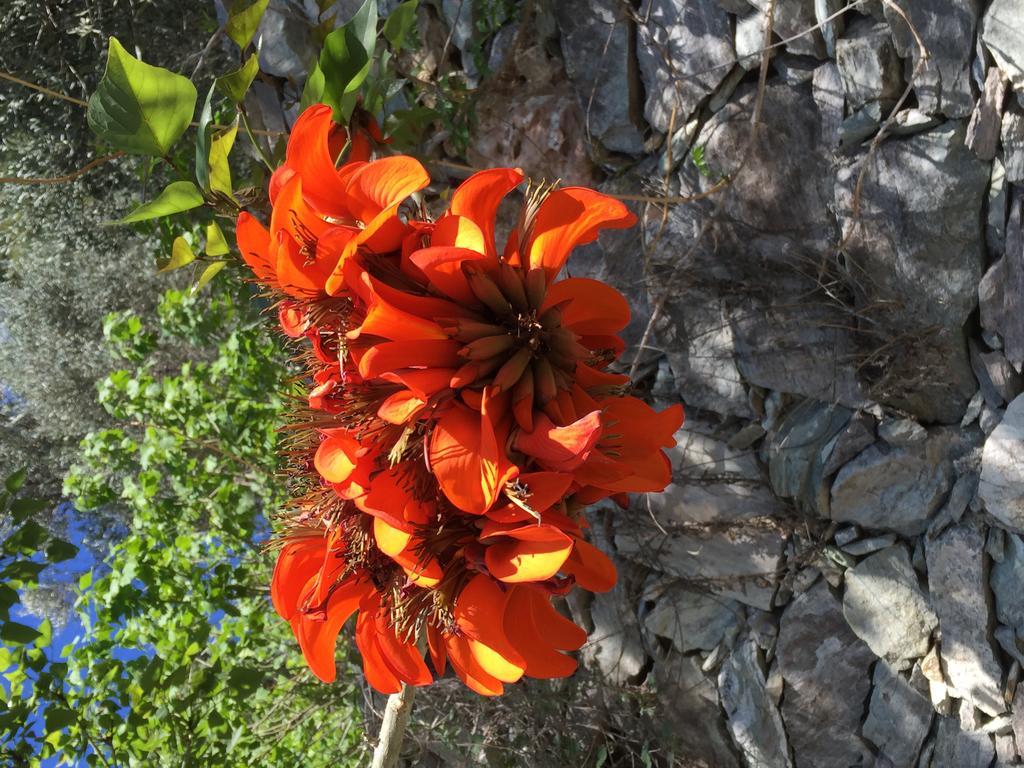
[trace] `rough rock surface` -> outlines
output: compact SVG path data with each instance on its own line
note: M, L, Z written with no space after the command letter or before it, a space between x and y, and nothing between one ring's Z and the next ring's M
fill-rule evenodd
M888 25L864 19L853 23L836 46L836 57L847 101L856 110L869 102L877 101L886 108L892 108L902 91L902 65L896 53Z
M978 20L978 4L973 0L895 0L915 29L930 57L929 65L920 72L915 84L915 91L921 109L930 114L939 113L951 118L965 117L971 113L974 104L970 80L970 69L975 31ZM908 59L907 66L908 77L919 61L920 51L911 28L896 11L886 4L884 11L891 28L899 55Z
M876 655L891 663L922 657L928 652L931 634L938 624L938 619L918 584L907 550L900 544L870 555L846 574L843 613L854 632L865 641Z
M940 507L953 482L952 464L947 455L948 446L944 435L937 435L922 445L896 448L876 442L839 470L831 489L831 518L836 521L897 532L907 536L923 532L930 518Z
M917 690L884 661L880 661L875 668L869 714L863 728L863 736L877 748L879 761L885 760L894 768L913 768L917 763L917 758L932 722L933 712L929 698Z
M779 714L765 687L765 676L760 664L758 645L750 638L740 642L719 672L718 685L722 703L733 739L749 764L771 768L793 768L787 751L786 734Z
M941 635L941 656L944 674L957 695L990 715L999 715L1005 710L1000 687L1002 672L988 635L990 611L986 595L984 558L985 536L982 526L975 521L968 520L946 530L941 536L927 542L926 550L930 589L933 605L938 616Z
M632 59L633 31L624 7L614 0L597 0L591 3L580 0L568 0L553 4L560 30L566 69L583 111L587 134L610 151L637 154L643 150L643 140L637 113L641 96L634 74L636 65Z
M993 0L983 19L981 37L986 47L999 66L1010 78L1015 88L1024 90L1024 26L1020 23L1024 15L1024 4L1019 0Z
M647 597L656 599L654 607L644 618L644 627L655 635L671 640L677 650L684 653L696 650L712 651L728 632L738 627L743 618L743 607L734 601L674 583Z
M1024 533L1024 396L1018 396L1008 407L1000 423L990 435L984 446L982 462L982 472L978 492L988 512L1002 524L1018 533Z
M833 596L823 580L793 601L783 614L776 651L780 670L786 685L781 714L795 754L797 768L811 768L859 764L865 749L857 734L865 704L871 687L867 672L875 658L868 646L855 636L845 622L839 601Z
M994 562L991 569L990 581L995 598L996 616L1001 623L1011 628L1024 638L1024 589L1021 588L1024 583L1024 540L1019 536L1007 533L1002 550L1002 557Z
M735 54L731 39L728 15L715 0L644 0L638 14L646 22L638 27L637 55L646 93L645 117L652 127L666 133L673 124L676 130L683 126L699 103L716 89L730 71Z
M927 421L957 423L976 388L961 329L976 305L976 287L981 276L984 251L979 222L989 176L988 168L965 146L963 123L948 122L926 133L881 144L874 161L874 170L861 185L859 226L854 227L847 248L849 278L857 310L890 344L888 355L869 364L882 366L871 390L879 397ZM855 163L840 170L836 201L844 228L853 227L853 202L860 167Z

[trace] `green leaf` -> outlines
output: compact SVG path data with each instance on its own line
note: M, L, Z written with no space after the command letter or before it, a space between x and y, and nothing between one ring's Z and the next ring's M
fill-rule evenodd
M6 582L17 581L23 584L31 584L35 582L40 572L45 569L46 564L22 560L9 563L0 573L0 582Z
M12 606L20 602L17 591L10 587L4 584L0 584L0 613L5 612Z
M206 238L205 251L206 255L213 257L222 256L230 253L230 248L220 227L214 220L206 228Z
M16 622L6 621L0 627L0 640L13 644L20 645L28 644L33 642L43 634L31 627Z
M88 102L87 119L90 127L100 139L128 153L164 157L190 124L197 99L196 89L188 79L163 68L148 65L128 54L115 37L110 37L105 75Z
M402 3L389 14L383 27L383 35L394 51L398 52L403 49L410 33L415 26L417 9L419 0L407 0Z
M13 501L10 506L10 510L15 523L19 524L30 516L38 513L48 508L50 503L45 500L21 498Z
M254 52L241 67L216 79L215 84L226 96L234 102L239 103L243 101L246 94L259 70L258 57Z
M3 551L8 552L15 552L22 549L31 552L37 550L47 535L45 529L34 520L29 520L3 542Z
M229 128L215 135L212 140L209 152L209 158L210 178L209 183L212 190L219 191L230 197L233 191L230 169L228 158L237 134L238 126L237 122Z
M229 37L243 50L248 45L256 31L268 5L269 0L256 0L258 1L241 10L234 9L229 12L229 17L224 29Z
M325 85L325 78L323 72L320 68L319 62L315 62L306 80L300 100L300 112L315 104L322 102Z
M44 716L45 726L48 733L59 731L75 722L75 716L72 710L62 706L54 704L50 704L46 709Z
M124 224L166 216L190 210L203 205L204 201L203 195L199 188L191 181L176 181L169 184L160 194L157 198L140 206L117 223Z
M47 547L46 551L47 555L47 560L51 563L57 563L66 561L75 557L78 552L78 547L62 539L53 539Z
M368 58L372 59L375 47L377 36L378 7L377 0L364 0L363 4L352 18L345 26L352 29L363 49L367 53Z
M324 82L322 101L333 108L335 122L347 123L355 106L357 90L369 73L370 65L370 58L351 25L346 25L329 34L325 39L319 62L319 67L323 74Z
M210 149L209 125L212 120L212 102L215 86L211 85L205 100L198 123L195 147L196 163L196 178L201 188L207 191L210 187L209 153Z
M27 468L24 467L14 472L6 478L4 484L7 491L13 494L20 490L24 483L27 477Z
M159 265L158 273L162 273L183 267L194 261L196 257L191 247L186 239L182 236L177 236L172 244L172 250L170 258L161 265Z
M79 590L83 591L89 588L93 581L93 573L91 570L80 576L78 582L78 586Z
M204 270L199 279L193 287L193 293L197 293L205 287L226 265L226 261L217 261L209 264Z
M49 645L52 640L52 624L48 617L41 621L37 631L39 633L39 637L34 641L37 648L44 648Z

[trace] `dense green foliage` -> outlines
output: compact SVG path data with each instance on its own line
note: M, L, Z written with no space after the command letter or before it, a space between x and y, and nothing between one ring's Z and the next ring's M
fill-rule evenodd
M87 754L94 765L288 765L299 759L306 765L358 765L354 676L347 683L325 687L308 674L288 627L267 608L268 561L257 544L268 537L266 512L282 502L274 473L278 423L287 372L279 345L266 334L245 290L227 290L239 281L226 282L214 298L195 298L178 291L167 291L159 305L159 329L148 329L130 312L109 318L105 328L112 345L130 367L113 372L100 384L100 402L121 426L90 434L83 443L81 461L67 477L65 492L81 511L118 501L132 513L128 535L112 547L105 561L79 581L78 611L85 634L50 665L50 676L26 688L27 699L12 698L21 714L26 706L44 710L32 733L17 733L7 749L24 751L26 742L42 743L36 758L58 750L70 764ZM161 375L153 366L162 345L184 343L217 350L209 360L184 364L179 371ZM11 685L30 673L28 655L5 674Z

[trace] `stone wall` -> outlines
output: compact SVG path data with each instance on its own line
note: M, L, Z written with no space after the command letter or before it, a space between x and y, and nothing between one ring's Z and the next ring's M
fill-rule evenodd
M572 258L571 272L599 277L620 287L634 305L626 363L654 401L685 401L689 416L672 456L675 482L663 493L639 500L630 514L599 508L592 517L594 538L618 560L621 579L614 591L571 606L592 633L586 659L613 683L651 688L674 751L664 762L684 766L959 768L1017 764L1024 749L1024 584L1024 44L1024 0L861 0L848 10L837 0L533 0L481 50L471 50L479 0L436 0L420 9L423 77L460 64L477 90L475 128L466 158L474 165L519 165L536 178L559 178L637 197L638 229L611 233ZM263 71L280 79L276 95L264 76L247 105L258 124L278 129L294 118L299 76L316 45L299 3L273 0L261 60ZM763 92L758 83L766 12L774 4L773 44ZM447 146L441 134L429 143L435 152Z
M605 189L659 196L709 195L689 204L639 203L640 231L607 238L573 260L572 269L616 282L641 309L630 328L633 360L655 400L684 400L689 415L673 457L675 483L626 514L598 510L593 527L623 567L617 590L575 607L602 641L590 657L611 679L654 687L676 742L675 763L688 766L964 768L1018 763L1024 751L1024 691L1016 693L1024 656L1024 227L1024 3L1014 0L870 0L809 32L843 3L776 0L772 57L763 94L757 85L767 0L645 0L635 6L613 0L553 2L561 53L596 161L615 176ZM752 136L751 113L760 109L760 129Z

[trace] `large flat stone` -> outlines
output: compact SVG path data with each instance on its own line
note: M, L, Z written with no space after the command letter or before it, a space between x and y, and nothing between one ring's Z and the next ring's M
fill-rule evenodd
M929 55L929 60L915 82L915 92L921 109L930 114L939 113L951 118L967 117L975 105L970 80L970 64L974 55L974 42L979 10L977 0L893 0L907 16L923 43ZM909 58L907 79L919 61L920 52L911 29L899 14L886 4L883 10L892 30L899 56Z
M854 292L854 305L871 330L862 340L863 374L872 380L870 390L877 400L906 410L926 422L957 423L976 388L968 357L963 327L977 304L976 292L984 258L981 213L989 182L989 167L965 146L963 122L948 122L928 132L881 143L862 185L860 213L855 223L853 214L854 196L862 158L840 170L835 200L844 231L853 230L846 248L849 287Z
M690 115L701 101L714 91L730 71L735 55L729 17L716 0L644 0L639 9L637 31L637 57L646 93L645 115L649 123L659 131L668 132L672 125L675 131L685 125Z
M1016 631L1020 636L1024 637L1024 562L1024 540L1014 534L1006 534L1004 543L1002 560L993 563L990 576L990 582L995 598L996 616L1000 622Z
M998 65L1010 79L1015 89L1024 90L1024 23L1024 3L1020 0L994 0L989 6L982 21L981 38Z
M798 768L830 768L865 764L870 757L858 734L870 688L869 669L876 659L869 647L852 632L843 617L841 606L823 580L790 603L782 617L776 653L778 663L785 685L782 708L782 716Z
M992 618L986 595L984 556L985 538L983 527L976 521L967 520L949 528L938 538L927 540L926 546L929 586L933 606L938 616L941 635L941 658L945 677L956 695L990 715L997 715L1006 710L1001 691L1002 670L995 655L988 631Z
M1003 340L1005 357L1019 372L1024 364L1024 215L1024 194L1018 188L1013 195L1010 205L1010 212L1006 227L1005 246L1005 255L991 266L985 274L978 287L981 325L987 330L998 333Z
M863 734L879 751L879 763L896 768L915 768L917 759L932 722L933 712L930 700L913 687L888 664L881 660L875 668L868 718L863 725Z
M787 746L786 735L778 710L765 688L765 675L761 666L759 646L748 637L738 644L721 669L718 679L719 693L733 739L746 758L748 764L770 768L792 768Z
M984 501L987 512L1009 529L1018 533L1024 533L1024 394L1014 399L1007 408L1003 419L987 439L983 449L981 478L978 489L979 496Z
M931 634L938 624L938 619L920 588L906 549L900 544L872 554L846 573L843 606L844 615L854 632L865 641L876 655L891 663L922 657L928 652Z

